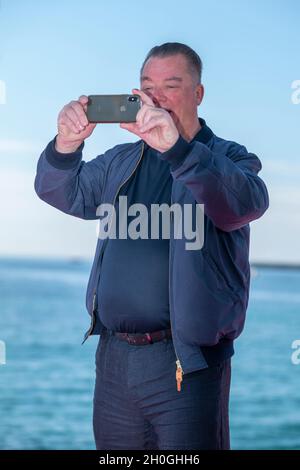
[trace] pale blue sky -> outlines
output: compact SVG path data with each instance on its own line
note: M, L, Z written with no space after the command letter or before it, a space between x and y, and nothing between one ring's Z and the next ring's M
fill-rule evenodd
M63 105L81 94L126 93L139 85L138 79L140 66L148 50L154 45L169 41L186 42L199 53L204 63L203 80L206 92L203 104L199 108L199 113L217 135L243 144L262 159L263 170L260 174L267 183L271 198L271 207L263 218L252 224L251 260L300 262L300 182L299 139L300 105L291 104L292 82L300 78L300 2L296 0L238 0L186 1L181 3L170 0L145 2L113 0L109 2L100 0L72 1L2 0L0 10L0 80L6 84L6 104L0 104L0 176L1 238L0 251L1 255L84 256L91 257L96 243L96 222L85 222L67 216L44 204L33 192L33 182L38 156L56 132L56 117ZM133 136L115 125L99 125L86 145L84 159L89 160L117 143L134 140Z

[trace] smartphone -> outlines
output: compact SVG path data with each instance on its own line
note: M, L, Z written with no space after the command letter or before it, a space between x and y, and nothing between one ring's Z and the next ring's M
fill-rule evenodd
M122 94L122 95L88 95L87 115L88 121L92 123L107 123L136 122L136 116L141 106L141 101L139 95Z

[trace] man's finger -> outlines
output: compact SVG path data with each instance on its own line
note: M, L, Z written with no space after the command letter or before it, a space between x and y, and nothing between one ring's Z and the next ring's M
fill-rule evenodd
M120 127L129 131L130 132L131 132L140 138L143 138L141 133L139 129L136 125L135 123L120 123Z
M72 101L74 102L71 102L71 106L74 111L78 117L79 120L82 126L84 126L88 125L89 122L88 121L85 112L84 112L82 104L76 101Z
M161 126L166 124L165 123L164 118L152 116L143 126L140 127L139 132L144 133L149 131L156 127L163 127Z
M87 129L90 130L92 129L92 130L96 127L97 123L90 123L86 126L86 131Z
M149 107L149 105L144 104L138 112L136 116L136 124L140 126L143 122L144 121L145 115L149 109L154 109L153 107Z
M120 127L124 129L128 130L132 132L134 132L135 128L136 128L136 124L134 123L120 123Z
M138 89L133 89L131 93L139 95L141 99L143 104L147 104L153 106L155 106L153 101L152 100L147 94L142 91Z
M78 134L80 133L80 131L71 119L65 114L65 115L60 118L59 117L58 125L61 126L59 125L67 126L69 130L71 130L73 133Z
M141 118L137 119L138 122L140 126L147 123L152 117L164 118L167 116L164 110L163 110L159 108L155 108L151 106L146 105L142 107L142 108L139 112L137 116L137 118L140 114Z
M85 112L87 112L88 98L86 95L81 95L78 100L78 102L82 105Z
M88 97L85 95L81 95L78 100L80 103L84 105L85 103L86 105L88 101Z

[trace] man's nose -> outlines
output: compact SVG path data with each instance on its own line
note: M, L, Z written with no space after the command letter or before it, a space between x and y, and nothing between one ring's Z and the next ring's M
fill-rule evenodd
M160 107L166 102L166 98L163 93L159 90L155 89L157 90L154 90L152 95L152 99L155 105L155 106Z

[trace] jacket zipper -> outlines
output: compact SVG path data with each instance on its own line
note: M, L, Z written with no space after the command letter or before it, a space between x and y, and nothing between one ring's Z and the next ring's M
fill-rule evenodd
M183 379L183 375L184 373L182 369L181 364L178 358L176 361L176 373L177 391L180 392L181 390L181 383Z
M176 357L176 375L177 391L180 392L181 390L181 385L183 378L184 372L180 361L178 357L178 353L176 351L174 343L173 344ZM90 329L88 331L83 342L91 335L95 326L96 304L97 291L95 290L93 294L93 302L92 317ZM114 197L113 202L113 206L115 205L116 199L122 186L129 180L136 170L141 160L144 153L144 149L145 145L143 141L141 153L138 161L133 171L119 187ZM171 196L171 206L172 204L172 194ZM96 281L96 289L98 283Z
M83 344L92 333L95 327L96 321L96 306L97 290L98 282L96 282L95 286L96 286L94 291L93 294L93 301L92 314L91 323L90 327L85 336L84 340L82 344ZM113 200L113 206L115 206L116 199L120 190L125 183L129 180L136 170L141 160L144 153L144 149L145 145L143 141L142 143L142 147L140 156L138 161L135 167L131 173L126 179L118 188ZM102 256L103 250L102 251L99 256Z
M176 357L176 375L177 391L180 392L181 390L181 384L183 380L183 378L184 372L180 361L178 357L178 354L176 350L174 342L173 343L174 349ZM173 212L171 212L171 220L173 220L173 230L174 228L174 223ZM169 286L169 290L171 294L171 277L170 275ZM171 194L171 207L173 203L172 198L172 191ZM170 251L170 256L172 256L171 249ZM171 260L172 262L172 257Z

